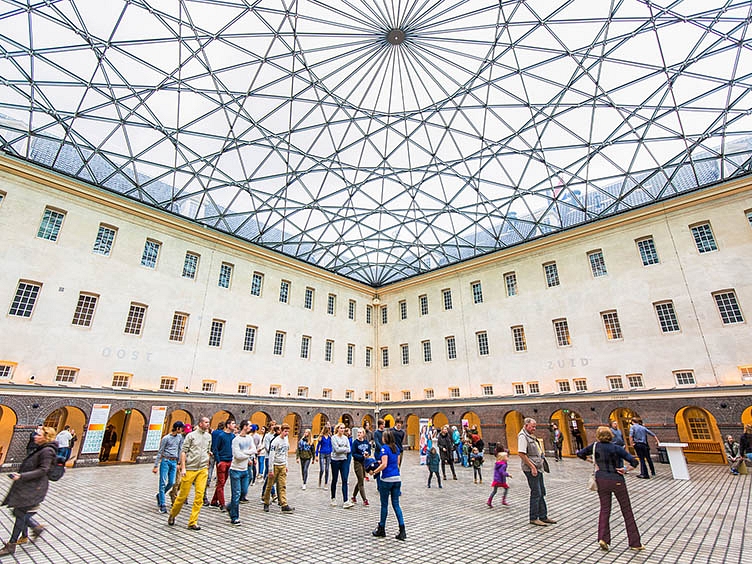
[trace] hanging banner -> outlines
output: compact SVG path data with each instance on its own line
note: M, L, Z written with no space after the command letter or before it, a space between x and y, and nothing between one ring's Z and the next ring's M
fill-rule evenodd
M166 416L167 408L166 406L153 406L151 412L147 434L144 446L142 451L151 451L158 450L163 433L163 428Z
M421 418L419 421L420 434L419 441L419 446L420 464L425 465L429 447L430 435L430 427L428 418Z
M84 454L99 453L101 449L105 428L109 417L110 404L94 404L91 413L86 431L86 435L81 449L80 454Z

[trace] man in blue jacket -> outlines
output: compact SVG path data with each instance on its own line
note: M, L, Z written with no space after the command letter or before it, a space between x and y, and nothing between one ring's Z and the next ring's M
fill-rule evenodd
M229 474L229 470L233 459L232 446L232 441L235 435L236 423L234 419L228 418L225 422L224 429L220 432L216 432L216 441L213 436L212 445L212 450L214 458L216 462L216 470L217 482L214 494L211 501L211 505L224 510L226 506L224 492L224 488Z

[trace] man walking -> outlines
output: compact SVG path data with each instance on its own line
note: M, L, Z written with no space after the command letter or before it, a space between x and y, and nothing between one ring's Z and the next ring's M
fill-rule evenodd
M269 512L269 507L271 499L272 488L276 485L278 500L282 513L291 513L295 510L288 505L286 494L287 466L289 446L289 441L288 437L290 426L286 423L281 426L280 433L270 443L268 453L269 469L267 482L264 492L263 500L265 512Z
M235 419L229 418L225 422L223 432L216 433L212 433L212 450L216 464L216 475L217 481L215 491L211 501L211 506L218 507L222 510L225 510L225 504L224 488L229 474L229 470L233 460L232 443L235 436L236 424Z
M522 469L527 479L530 490L529 523L538 526L546 526L557 522L548 517L545 499L546 492L543 477L543 460L540 445L535 434L537 426L537 421L531 418L525 418L523 428L518 435L518 454L522 462Z
M69 425L65 425L64 429L56 435L56 441L58 444L58 452L57 457L62 459L67 462L71 454L71 442L72 436Z
M188 523L188 529L197 531L202 529L198 524L198 517L203 504L203 497L206 487L208 472L208 467L212 440L209 431L210 421L208 417L200 417L197 429L186 435L181 452L178 470L182 479L179 493L171 509L168 519L168 525L174 526L176 517L180 512L188 497L191 487L195 484L194 500Z
M176 421L173 424L170 432L162 438L153 467L153 474L159 472L159 489L156 495L158 507L161 513L167 513L165 494L169 489L172 496L171 489L175 482L179 456L182 448L184 438L182 432L185 424L181 421ZM174 502L174 496L171 501Z
M241 500L246 495L250 478L248 470L249 462L256 453L256 447L252 437L248 433L251 425L249 420L242 420L240 426L239 434L232 440L232 451L233 459L230 468L229 473L231 485L231 501L228 507L231 524L236 525L240 525L239 514L239 505Z
M655 476L655 470L653 462L650 455L650 448L648 442L648 436L652 436L659 446L659 441L654 433L642 425L642 418L633 418L629 436L633 446L640 461L640 474L636 477L644 479L649 479L648 472L648 465L652 476Z

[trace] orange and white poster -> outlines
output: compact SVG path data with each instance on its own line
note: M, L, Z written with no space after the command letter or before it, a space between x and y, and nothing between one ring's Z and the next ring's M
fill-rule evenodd
M91 413L86 431L86 435L81 450L80 454L98 453L100 452L105 429L108 420L111 404L94 404Z

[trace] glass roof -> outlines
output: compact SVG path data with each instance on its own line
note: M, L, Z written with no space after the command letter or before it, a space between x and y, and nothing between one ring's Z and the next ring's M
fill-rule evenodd
M377 287L397 280L749 172L752 168L752 0L569 0L389 0L127 0L0 0L0 144L1 150Z

